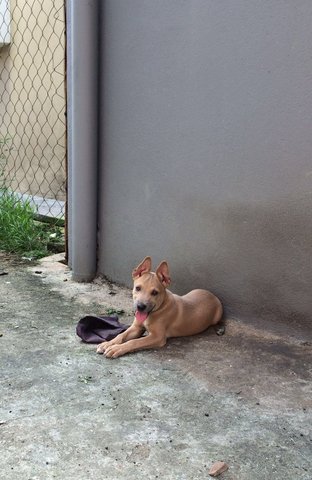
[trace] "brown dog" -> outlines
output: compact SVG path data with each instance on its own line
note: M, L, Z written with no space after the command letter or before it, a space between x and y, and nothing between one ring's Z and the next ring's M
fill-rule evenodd
M110 358L116 358L129 352L143 349L161 347L166 344L167 338L193 335L202 332L210 326L215 325L220 321L223 311L221 303L218 298L206 290L194 290L183 296L179 296L170 292L167 288L170 283L169 271L167 262L161 262L155 273L151 271L152 263L150 257L146 257L131 273L134 281L133 294L135 318L131 326L124 332L111 341L101 343L96 351ZM147 335L142 335L147 331Z

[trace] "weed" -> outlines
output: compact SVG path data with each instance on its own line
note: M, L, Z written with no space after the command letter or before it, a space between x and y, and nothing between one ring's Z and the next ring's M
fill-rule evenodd
M59 251L60 247L63 243L63 229L56 225L43 223L35 220L36 211L29 201L25 201L18 198L13 192L8 189L5 174L5 167L10 153L13 149L13 140L10 135L0 136L0 250L4 250L11 253L16 253L31 259L39 258L46 255L51 251ZM56 219L55 223L59 222Z
M118 315L122 315L126 312L122 309L108 308L106 310L106 314L109 315L117 314Z
M42 257L48 254L48 245L51 241L51 238L60 236L60 229L51 225L46 225L36 221L34 218L35 210L28 201L21 201L17 199L13 192L8 191L5 187L0 192L0 249L13 253L16 253L33 259Z

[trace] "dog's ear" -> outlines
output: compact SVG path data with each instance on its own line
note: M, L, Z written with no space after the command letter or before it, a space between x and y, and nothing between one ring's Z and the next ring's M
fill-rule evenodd
M149 273L151 270L152 266L152 262L151 257L147 256L132 272L132 278L134 279L138 278L144 274L145 273Z
M156 274L162 284L165 288L169 286L171 282L171 279L169 273L169 269L168 265L166 261L162 261L156 270Z

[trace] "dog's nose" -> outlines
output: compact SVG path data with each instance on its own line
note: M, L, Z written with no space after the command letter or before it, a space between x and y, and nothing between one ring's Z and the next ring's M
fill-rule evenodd
M140 302L140 303L137 304L137 310L141 312L144 312L142 311L146 310L146 306L145 304Z

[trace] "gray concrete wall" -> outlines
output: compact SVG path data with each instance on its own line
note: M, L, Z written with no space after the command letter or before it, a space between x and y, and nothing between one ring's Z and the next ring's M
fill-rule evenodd
M99 271L118 281L129 284L131 268L147 254L152 255L156 263L165 258L170 262L173 279L172 289L181 293L196 287L208 288L220 295L230 313L243 317L263 317L308 322L311 317L311 262L312 240L311 204L312 180L312 89L311 44L312 1L255 1L173 0L105 0L102 14L102 84L100 204L99 233Z

